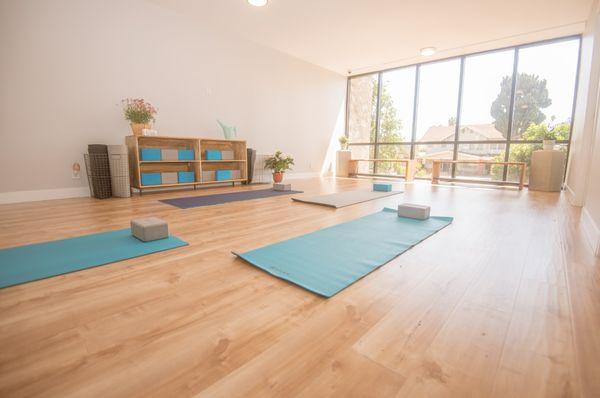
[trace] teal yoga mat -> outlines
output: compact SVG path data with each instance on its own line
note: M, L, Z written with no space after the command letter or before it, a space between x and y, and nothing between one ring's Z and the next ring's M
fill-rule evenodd
M9 248L0 250L0 288L11 286L81 270L175 248L188 245L187 243L174 236L159 240L148 242L143 242L131 236L130 229L123 229L60 240Z
M380 212L311 233L236 255L253 265L275 276L291 282L317 294L327 297L331 297L358 280L448 225L453 221L452 217L431 217L426 220L420 220L398 217L395 209L385 208Z

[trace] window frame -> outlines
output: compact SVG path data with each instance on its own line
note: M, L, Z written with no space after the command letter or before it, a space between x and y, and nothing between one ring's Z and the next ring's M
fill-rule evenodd
M377 75L376 129L374 142L350 142L348 146L373 146L374 155L377 159L380 146L389 145L405 145L410 146L410 159L415 159L415 148L419 145L442 144L452 146L453 160L457 160L459 145L470 144L505 144L504 162L509 160L511 145L516 144L541 144L543 140L532 140L512 139L512 120L514 112L515 90L517 81L520 49L572 40L577 39L578 47L571 114L568 140L556 140L557 145L567 145L566 158L567 165L569 160L575 113L580 70L582 42L582 34L577 34L557 38L538 41L455 56L353 75L347 78L346 96L345 135L349 136L349 126L350 112L351 80L369 75ZM514 50L512 76L512 84L510 96L507 135L505 140L460 140L460 121L463 91L465 61L467 57L494 53L508 50ZM452 60L459 60L460 67L458 87L455 132L453 141L416 141L418 111L420 70L423 65L443 62ZM413 104L412 127L410 141L398 142L379 142L380 128L380 102L382 79L383 73L399 70L414 67L415 79L415 86L413 92ZM507 166L503 166L502 180L498 181L478 180L467 180L456 178L456 164L452 164L451 177L439 179L442 180L460 182L471 182L500 185L507 185L518 184L507 181L508 171ZM402 177L397 175L377 174L377 162L374 162L373 173L358 173L363 176ZM420 177L414 177L418 179L429 179ZM563 180L566 176L566 168Z

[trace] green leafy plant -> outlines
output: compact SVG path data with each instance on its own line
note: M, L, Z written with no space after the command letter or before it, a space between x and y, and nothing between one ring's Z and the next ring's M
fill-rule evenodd
M282 151L277 150L274 155L270 157L265 160L265 168L273 170L274 173L279 173L289 169L294 165L294 160L291 156L287 155L283 155Z
M342 151L343 150L346 150L348 147L349 140L347 136L343 135L339 137L338 140L341 146Z
M127 98L122 100L125 119L132 123L141 124L147 124L155 120L154 116L157 112L157 109L152 105L144 100L140 98L136 99L131 98Z

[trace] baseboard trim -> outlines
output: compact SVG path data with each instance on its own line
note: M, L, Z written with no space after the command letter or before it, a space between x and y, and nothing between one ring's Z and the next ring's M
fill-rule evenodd
M64 188L40 190L20 191L8 192L0 193L0 204L5 204L38 201L60 199L82 197L90 196L90 192L88 187L76 187L72 188Z
M600 256L600 228L594 221L589 213L585 207L583 207L581 215L581 225L585 236L593 251L596 256Z
M568 184L564 185L566 195L568 200L571 205L579 207L583 206L583 203L573 190L572 190Z

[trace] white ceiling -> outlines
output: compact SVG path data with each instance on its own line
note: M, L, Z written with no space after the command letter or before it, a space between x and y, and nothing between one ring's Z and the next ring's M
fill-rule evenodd
M419 53L420 48L434 46L439 50L432 59L573 34L581 32L595 0L270 0L266 7L259 8L248 5L246 0L152 0L158 3L195 18L202 24L214 24L240 36L341 74L356 73L409 64L425 60Z

